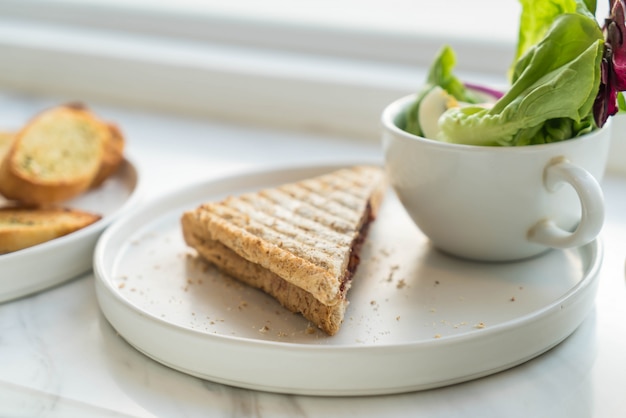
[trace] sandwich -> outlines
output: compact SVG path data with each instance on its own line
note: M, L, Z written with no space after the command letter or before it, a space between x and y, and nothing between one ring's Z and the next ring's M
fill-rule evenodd
M386 187L383 169L371 166L355 166L305 180L238 196L231 196L219 202L206 203L183 214L181 220L183 236L187 245L195 249L199 256L234 278L269 294L290 311L299 313L329 335L335 335L342 324L348 302L346 295L360 260L359 254L371 222L375 219Z

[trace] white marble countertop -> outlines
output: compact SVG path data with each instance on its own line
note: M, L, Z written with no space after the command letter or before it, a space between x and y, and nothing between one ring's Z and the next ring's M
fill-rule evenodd
M626 249L626 179L610 172L603 183L606 192L607 220L602 236L605 252L595 308L574 334L552 350L515 368L470 382L428 391L386 396L338 398L283 395L241 389L201 380L170 369L146 357L127 344L115 331L100 312L95 294L93 274L88 273L57 287L0 305L0 416L5 417L265 417L379 417L423 416L432 417L605 417L626 415L626 398L622 395L626 384L626 290L624 276ZM97 106L96 111L120 124L128 139L128 152L139 164L143 180L143 200L149 200L189 182L263 165L382 158L379 144L323 135L258 129L103 106ZM58 101L0 92L0 127L17 127L37 111ZM0 271L2 277L12 272Z

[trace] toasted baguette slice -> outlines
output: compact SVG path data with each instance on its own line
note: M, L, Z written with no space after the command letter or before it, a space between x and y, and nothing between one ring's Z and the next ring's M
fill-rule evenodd
M14 141L16 136L14 132L0 132L0 162L5 158L8 153Z
M0 165L8 153L13 143L15 138L15 134L11 132L0 132ZM7 203L0 192L0 207L5 205Z
M85 108L78 105L69 105L52 108L39 114L18 132L12 147L0 165L0 193L7 198L28 204L43 205L64 201L74 197L88 189L99 172L104 155L106 143L111 136L110 126L101 121Z
M188 245L196 249L199 255L230 275L271 295L289 310L299 313L330 335L334 335L340 328L347 304L346 293L350 287L352 276L359 262L358 254L370 222L375 218L385 187L383 171L379 167L358 166L299 182L202 205L194 210L184 213L181 219L184 239Z
M121 131L118 126L112 124L108 124L110 134L105 144L104 154L98 172L91 185L91 188L99 187L104 181L114 174L121 164L124 157L125 139Z
M68 234L83 228L101 219L99 215L73 209L51 208L47 209L18 207L5 207L0 209L0 254L12 252L33 246Z

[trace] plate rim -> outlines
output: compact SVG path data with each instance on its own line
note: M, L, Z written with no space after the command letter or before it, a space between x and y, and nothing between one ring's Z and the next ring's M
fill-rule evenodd
M11 267L19 264L28 266L27 260L47 256L53 251L67 251L83 242L88 243L93 249L102 232L124 213L133 207L141 200L143 188L143 182L138 163L131 156L125 155L123 161L123 169L131 171L131 175L135 185L130 191L128 198L116 209L110 214L103 217L94 223L74 232L34 246L0 256L0 268ZM63 273L52 272L45 277L34 280L27 286L18 287L8 292L0 292L0 304L18 299L56 286L71 280L92 268L92 255L87 261L74 268L66 267ZM30 268L26 268L19 276L29 275ZM21 277L17 279L10 275L11 281L21 281Z

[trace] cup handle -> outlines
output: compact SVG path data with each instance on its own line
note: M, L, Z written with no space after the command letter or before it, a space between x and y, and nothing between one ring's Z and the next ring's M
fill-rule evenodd
M555 191L564 183L570 184L577 192L581 205L581 219L577 227L573 232L567 231L558 226L550 219L541 220L528 230L528 240L532 242L555 248L569 248L584 245L595 239L600 232L604 222L604 199L601 187L596 179L586 170L570 162L562 156L551 161L544 170L544 186L551 192Z

